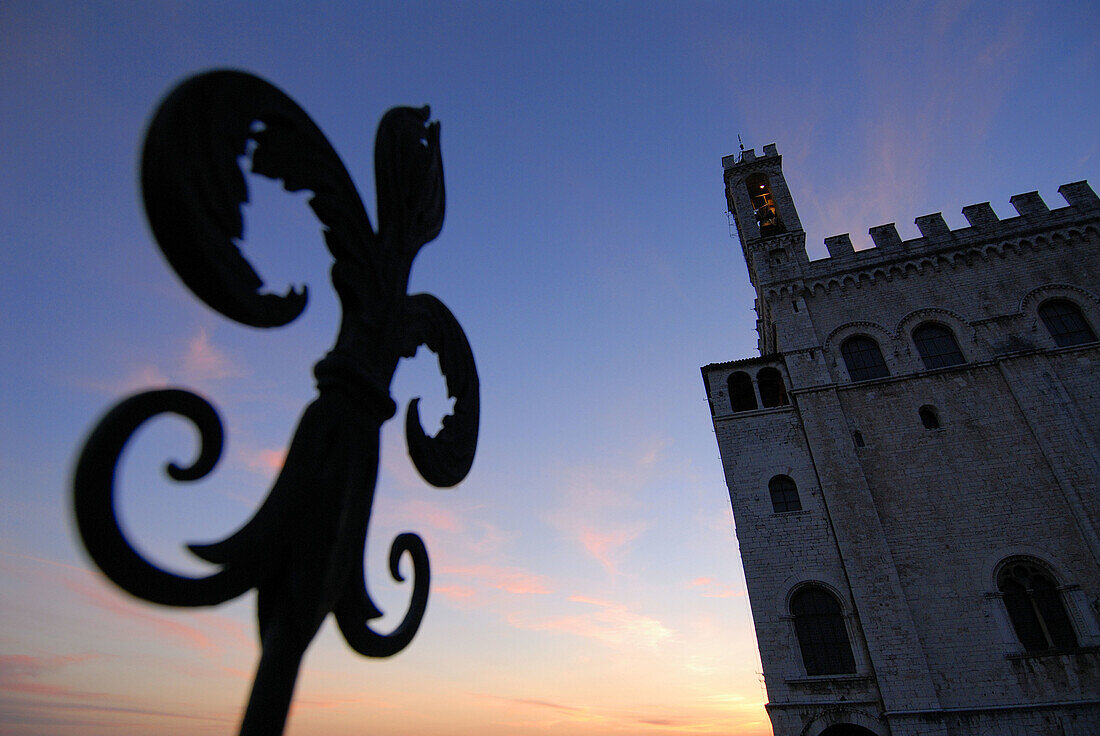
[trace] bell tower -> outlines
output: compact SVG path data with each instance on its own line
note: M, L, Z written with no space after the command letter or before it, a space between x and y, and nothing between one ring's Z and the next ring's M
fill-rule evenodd
M765 356L779 351L777 328L769 305L763 297L765 284L778 279L789 278L799 262L806 262L805 234L782 172L781 159L774 143L763 147L763 155L758 157L753 149L742 150L739 154L723 157L725 188L728 209L734 220L751 282L757 291L756 308L760 351Z
M804 253L805 234L782 172L781 159L774 143L763 147L763 155L758 157L753 149L743 150L738 154L724 157L723 162L726 197L729 211L733 216L753 285L758 287L758 260L768 258L771 251L779 249L784 251L772 257L791 256L793 247Z

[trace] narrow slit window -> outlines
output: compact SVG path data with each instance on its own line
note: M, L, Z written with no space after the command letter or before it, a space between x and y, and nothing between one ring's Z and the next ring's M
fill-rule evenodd
M941 426L937 412L934 407L927 405L919 408L919 415L923 426L927 429L939 429Z

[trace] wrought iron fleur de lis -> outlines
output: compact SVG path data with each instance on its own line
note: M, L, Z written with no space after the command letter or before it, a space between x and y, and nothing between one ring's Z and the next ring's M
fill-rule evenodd
M434 486L454 486L472 466L479 424L479 383L471 349L457 319L431 294L406 294L411 265L419 249L439 234L444 217L444 191L438 122L429 124L429 108L394 108L383 117L376 136L375 165L379 226L375 233L353 181L322 132L294 101L266 81L239 71L213 71L186 80L163 101L147 132L140 173L145 207L154 238L175 271L196 296L226 317L254 327L273 327L292 322L306 306L306 289L279 295L259 293L263 283L233 242L242 236L241 205L248 197L238 160L252 144L252 172L283 181L286 191L312 190L310 206L323 226L324 240L333 258L332 279L342 307L342 322L334 347L314 368L319 394L302 415L282 468L266 500L247 524L222 542L188 548L220 569L207 577L188 578L163 570L139 555L120 529L114 507L115 473L127 442L141 424L158 414L175 413L193 422L201 434L201 454L190 467L166 466L175 481L197 480L213 470L222 449L222 425L212 406L194 393L179 389L145 391L121 401L96 425L81 452L74 477L74 506L79 532L91 557L109 578L134 596L174 607L216 605L257 587L261 657L240 733L249 736L281 733L303 654L330 611L349 645L362 655L385 658L408 646L424 615L429 587L428 556L421 539L413 533L399 534L390 547L389 570L398 582L400 557L409 553L413 567L411 603L401 623L388 635L371 629L370 621L382 615L367 593L363 568L366 537L378 467L380 427L396 410L388 390L398 362L424 344L436 353L455 407L434 439L422 430L415 398L405 412L408 453L422 476Z

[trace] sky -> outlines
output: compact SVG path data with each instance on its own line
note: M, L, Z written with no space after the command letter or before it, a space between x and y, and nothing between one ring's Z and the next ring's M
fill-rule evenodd
M393 536L408 529L423 536L433 564L427 615L412 645L392 659L368 660L348 649L330 619L306 654L287 735L769 734L763 685L730 507L698 367L756 355L752 288L725 214L721 156L776 142L813 258L825 257L824 237L850 231L856 248L869 247L868 227L896 221L902 238L918 237L913 218L941 210L951 228L965 227L962 206L987 201L1006 218L1011 195L1035 190L1055 208L1061 183L1100 178L1100 5L1062 2L1056 12L1031 2L765 3L395 3L25 2L0 3L0 346L0 732L12 735L235 734L257 659L254 593L210 609L170 609L131 599L97 572L74 533L70 485L75 456L98 417L131 392L170 385L200 392L217 406L228 431L224 458L208 480L175 488L159 468L194 452L194 432L179 420L154 421L130 443L118 490L121 521L141 552L184 574L208 571L182 545L221 538L245 522L267 493L300 412L315 394L310 367L330 348L340 315L328 278L329 257L303 195L251 174L243 249L272 290L308 283L311 303L288 327L259 331L226 320L192 297L159 254L145 223L135 171L144 129L162 95L194 72L220 67L248 70L281 87L311 115L343 158L375 223L372 143L377 122L389 106L430 104L441 125L448 208L443 233L417 256L409 288L440 297L461 322L475 353L481 381L481 427L475 467L457 489L438 490L421 481L405 455L401 414L386 425L366 558L369 584L392 627L403 613L409 590L387 579L384 559ZM436 360L424 349L400 367L390 391L400 407L418 395L430 431L450 409Z

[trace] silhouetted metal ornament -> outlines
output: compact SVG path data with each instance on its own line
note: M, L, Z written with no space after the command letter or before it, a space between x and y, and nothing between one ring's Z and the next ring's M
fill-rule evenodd
M398 362L424 345L436 352L455 408L435 438L425 435L414 398L406 411L406 436L411 460L427 482L443 488L459 483L472 467L479 425L479 383L472 352L461 326L443 303L429 294L407 295L408 274L417 252L440 233L444 214L444 189L438 123L429 123L429 108L394 108L380 122L374 151L380 228L376 234L353 182L329 142L304 111L280 90L255 76L235 71L213 71L186 80L163 101L149 127L142 156L141 177L146 213L156 241L177 274L196 296L229 319L259 328L288 324L304 310L308 292L291 288L283 296L262 293L263 282L235 244L243 233L241 206L248 198L239 160L252 142L252 172L283 181L286 191L312 190L310 206L322 224L325 243L334 259L331 276L342 306L342 322L334 347L314 368L319 394L302 415L283 466L263 504L240 530L218 543L188 546L193 553L220 569L207 577L190 579L164 570L139 555L122 532L114 506L115 472L129 439L148 419L170 412L192 421L201 435L200 455L188 468L170 464L166 472L175 481L195 481L211 472L222 452L223 426L211 404L183 389L150 390L127 398L110 410L92 431L78 459L74 480L74 506L79 532L91 557L107 576L127 592L155 603L177 606L213 606L256 587L262 653L240 734L252 736L282 733L302 655L330 611L351 648L369 657L387 657L409 645L424 615L429 587L429 564L424 542L414 533L401 533L390 546L389 570L401 583L400 560L406 553L412 561L412 596L403 621L390 633L375 632L369 622L382 615L368 593L363 569L367 530L377 474L381 425L396 412L388 389Z

